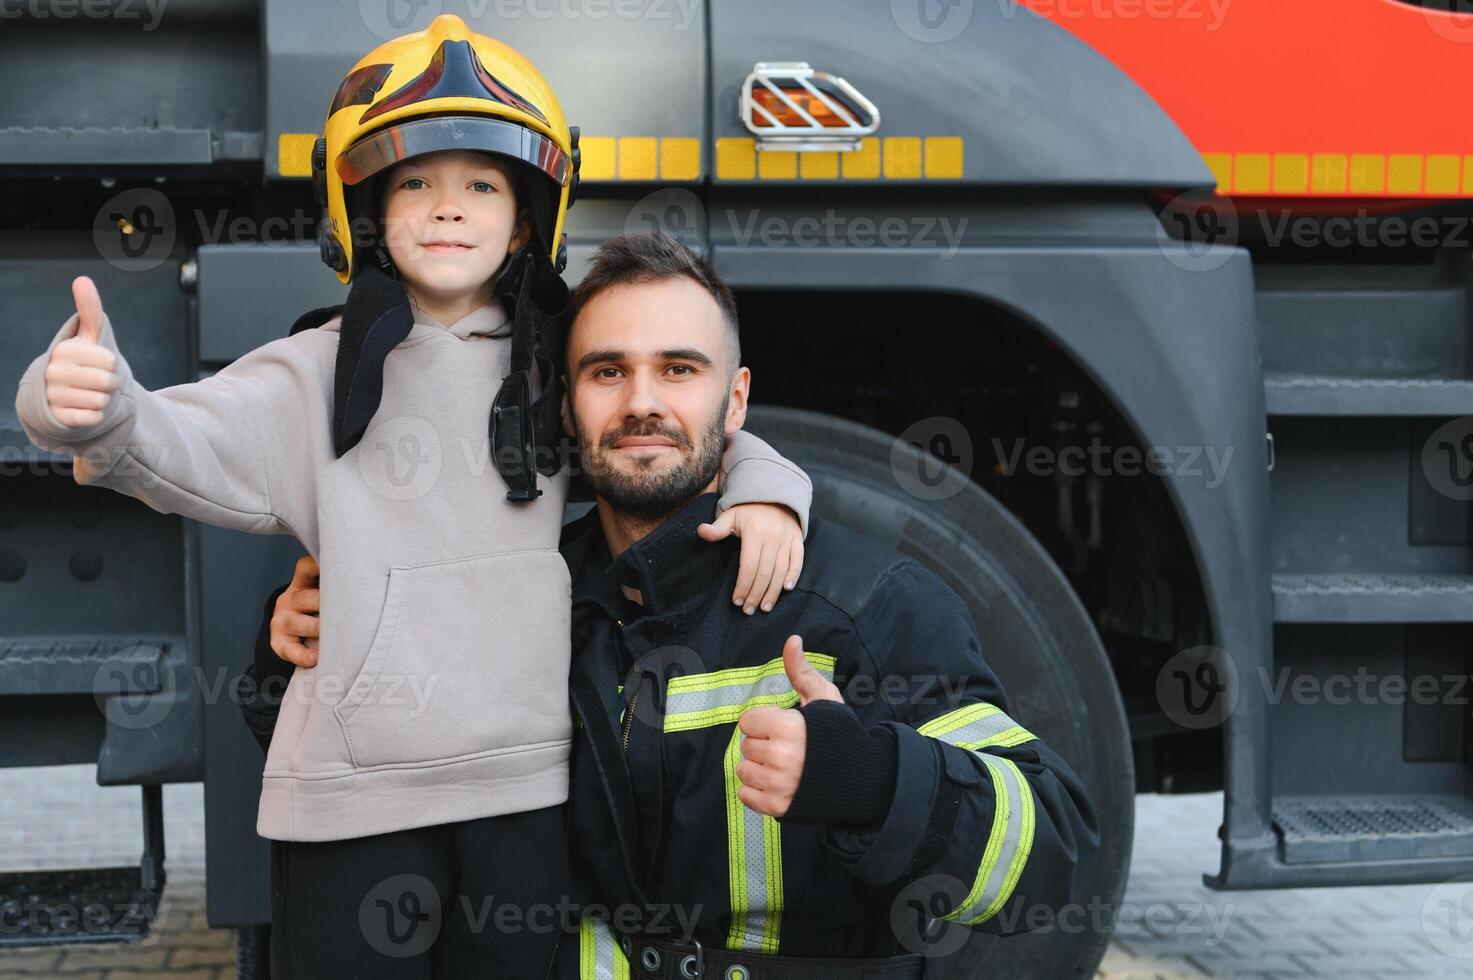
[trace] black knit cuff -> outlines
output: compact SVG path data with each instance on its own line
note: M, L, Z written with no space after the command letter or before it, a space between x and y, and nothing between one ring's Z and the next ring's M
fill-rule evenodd
M264 752L268 749L286 687L295 670L295 665L280 658L270 646L270 622L277 599L289 586L283 585L272 593L265 603L264 616L256 639L252 662L245 675L237 681L236 695L244 720Z
M799 788L781 821L786 823L857 827L868 827L881 823L889 812L894 798L899 753L893 732L882 726L866 730L850 707L834 701L815 701L799 709L807 725L805 760Z
M270 679L290 678L296 665L279 657L270 645L271 620L279 597L289 588L289 583L274 590L266 600L263 619L259 628L254 650L254 675L259 683Z

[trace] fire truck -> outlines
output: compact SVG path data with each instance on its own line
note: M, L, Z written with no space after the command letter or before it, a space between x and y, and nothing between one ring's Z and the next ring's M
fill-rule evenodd
M0 5L0 284L6 297L0 380L9 390L70 311L68 281L85 273L99 283L138 381L153 389L202 378L286 331L301 311L342 301L342 287L320 261L310 159L331 93L362 52L447 12L525 52L550 79L580 133L581 187L567 230L571 282L600 242L626 231L664 228L706 253L737 293L756 402L750 425L813 475L816 512L918 557L964 596L1021 723L1054 745L1088 783L1105 845L1082 889L1104 924L1003 938L979 933L937 970L952 977L1089 977L1099 963L1129 870L1135 794L1224 790L1220 861L1203 879L1219 890L1435 882L1473 872L1473 731L1466 693L1473 614L1473 354L1469 342L1473 18L1458 0L1352 0L1332 5L1249 0L193 0L40 0ZM239 929L239 976L265 977L268 851L254 829L262 761L229 693L248 662L268 591L287 579L300 545L205 527L73 481L68 460L31 447L7 403L0 406L0 766L95 763L98 784L139 786L145 826L139 866L0 874L0 910L37 898L105 910L83 921L33 919L0 931L0 945L140 938L165 888L162 784L204 781L210 924Z

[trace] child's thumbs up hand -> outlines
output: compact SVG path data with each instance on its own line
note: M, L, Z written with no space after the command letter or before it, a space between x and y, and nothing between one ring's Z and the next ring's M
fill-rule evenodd
M79 317L78 334L56 345L44 373L46 400L58 421L70 428L84 427L102 421L104 409L119 383L116 355L101 344L103 311L97 288L90 278L82 276L73 280L72 291Z

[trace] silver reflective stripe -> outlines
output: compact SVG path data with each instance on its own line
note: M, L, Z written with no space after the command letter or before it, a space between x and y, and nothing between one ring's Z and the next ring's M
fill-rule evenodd
M971 752L987 768L994 791L993 821L972 887L956 909L942 917L974 925L990 918L998 912L1012 894L1031 851L1035 827L1035 804L1032 790L1019 767L1009 759L982 751L986 748L1009 747L1033 740L1034 736L997 707L985 702L978 702L934 718L919 727L918 732Z
M688 675L670 679L666 686L666 707L663 730L668 733L692 730L736 722L747 709L759 705L787 707L797 704L798 699L785 674L783 660L779 657L758 666L725 669L705 674ZM820 653L805 652L805 656L816 671L827 680L833 680L835 657Z
M600 920L585 918L580 920L580 953L579 980L629 980L629 963L608 924Z
M940 739L949 743L973 749L991 745L1013 745L1036 738L996 706L985 702L977 702L930 720L917 729L921 734Z
M737 791L741 784L734 771L741 758L740 745L744 735L736 728L729 743L724 760L728 825L729 896L731 909L731 922L727 939L727 948L773 953L778 951L783 889L780 826L774 818L752 811L740 801Z
M667 700L667 714L685 714L723 707L742 705L749 699L754 697L785 694L793 691L784 671L759 677L754 682L730 684L710 689L670 695Z

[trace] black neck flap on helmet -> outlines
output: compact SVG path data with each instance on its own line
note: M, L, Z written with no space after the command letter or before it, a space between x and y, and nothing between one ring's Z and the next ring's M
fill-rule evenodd
M493 459L498 471L509 484L508 500L532 500L542 493L536 487L536 472L550 476L560 469L564 435L561 425L562 381L561 373L571 297L565 282L539 244L527 244L514 254L494 286L494 295L504 303L513 322L510 370L494 400L489 429ZM535 362L543 387L535 402L532 398L532 370Z
M565 442L561 427L561 370L570 295L565 282L536 244L528 244L509 258L493 288L495 299L503 303L512 324L510 369L495 399L487 424L493 464L508 485L508 500L529 502L542 494L536 486L537 471L549 477L559 470ZM358 444L381 403L384 359L409 334L414 322L404 285L375 262L363 262L357 270L345 305L311 310L298 318L289 333L320 326L341 312L342 317L334 380L333 444L338 459ZM542 392L532 400L532 367L535 362L542 378Z

